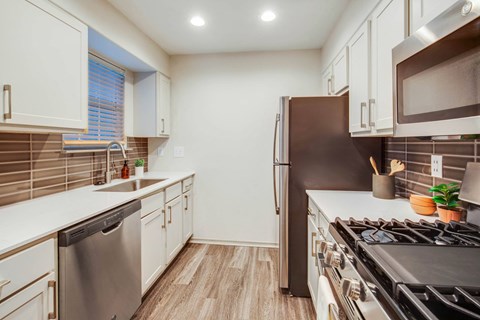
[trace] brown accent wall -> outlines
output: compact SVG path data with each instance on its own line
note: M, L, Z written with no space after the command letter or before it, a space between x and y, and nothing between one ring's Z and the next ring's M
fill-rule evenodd
M99 180L103 180L103 174L105 170L105 152L62 153L62 134L36 134L0 133L0 206L90 185ZM134 160L140 158L145 159L145 170L148 170L148 138L134 138L128 137L128 148L133 150L127 152L131 176L134 174ZM114 161L118 176L123 165L123 158L119 152L113 152L112 157Z
M480 162L480 140L456 141L436 141L424 140L417 138L387 138L385 141L385 162L387 166L387 170L390 170L389 164L392 159L398 159L404 161L406 165L406 171L396 175L396 186L397 194L403 197L407 197L412 193L418 194L431 195L427 190L432 186L442 183L461 182L463 178L467 162ZM443 178L435 178L430 176L431 170L431 154L436 154L443 155Z

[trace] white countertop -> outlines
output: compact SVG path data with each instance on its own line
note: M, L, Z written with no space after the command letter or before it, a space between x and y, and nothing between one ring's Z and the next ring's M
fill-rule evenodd
M347 220L351 217L355 219L360 220L367 218L373 221L381 218L386 220L395 219L402 221L408 219L415 221L422 219L429 221L434 221L439 218L437 215L427 216L416 214L410 206L409 201L403 198L398 198L390 200L379 199L372 196L372 192L366 191L339 191L317 190L307 190L307 194L327 218L332 222L338 217L342 219Z
M0 255L85 220L132 200L137 199L156 191L167 187L193 175L193 171L187 172L146 172L143 179L166 179L166 180L133 192L94 192L97 190L127 181L122 179L113 180L110 185L90 186L5 206L0 208ZM134 176L128 180L135 180Z

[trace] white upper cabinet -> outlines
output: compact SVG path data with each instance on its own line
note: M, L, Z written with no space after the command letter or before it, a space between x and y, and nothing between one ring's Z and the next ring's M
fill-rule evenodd
M334 60L332 64L333 72L333 81L332 79L333 87L333 91L335 95L341 94L347 88L349 84L348 73L348 47L344 47Z
M407 17L406 12L407 4L406 0L382 0L366 21L352 38L349 45L349 63L350 131L353 136L366 136L370 135L381 136L389 136L393 134L393 80L392 49L405 39L407 32Z
M369 98L370 70L370 33L371 23L368 19L360 28L350 41L349 46L350 50L349 55L350 84L349 101L349 125L351 133L366 132L370 131L367 106Z
M410 0L410 34L414 33L418 29L429 22L437 16L456 2L458 0Z
M46 0L3 0L0 12L0 43L2 43L2 52L0 62L0 88L2 92L2 101L0 105L0 130L78 132L85 130L88 126L87 114L88 108L88 29L84 24Z
M371 68L371 96L369 100L369 113L371 120L371 124L377 132L383 131L387 134L393 133L393 78L392 55L392 49L405 39L407 34L406 19L406 6L404 0L384 0L374 11L371 18L372 24L372 41L371 45L372 49Z
M158 72L135 73L134 86L134 119L133 132L134 136L143 137L168 137L170 133L170 79Z
M322 82L321 95L324 96L332 95L333 94L332 89L332 77L333 73L332 69L332 65L330 65L323 71L322 76Z

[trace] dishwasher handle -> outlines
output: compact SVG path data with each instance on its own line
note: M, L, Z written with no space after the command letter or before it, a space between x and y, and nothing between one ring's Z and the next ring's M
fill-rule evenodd
M113 233L119 229L120 229L123 224L123 220L121 221L120 221L107 227L101 231L102 234L106 236Z

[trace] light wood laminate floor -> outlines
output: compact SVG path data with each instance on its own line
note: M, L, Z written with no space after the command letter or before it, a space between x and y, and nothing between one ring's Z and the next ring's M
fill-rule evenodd
M193 244L188 244L172 266L161 278L146 297L133 319L138 320L193 320L197 319L228 320L271 320L293 319L304 320L315 319L313 306L309 298L298 298L283 294L278 287L278 250L270 248L243 247Z

